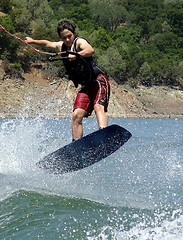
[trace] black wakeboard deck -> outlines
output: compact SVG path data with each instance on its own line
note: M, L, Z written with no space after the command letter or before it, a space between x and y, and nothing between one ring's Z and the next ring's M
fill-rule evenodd
M40 161L36 164L41 168L48 170L50 173L61 174L82 169L91 165L105 158L113 153L117 150L132 136L130 132L123 128L117 125L112 125L107 127L100 130L94 132L59 149L43 158L44 159Z

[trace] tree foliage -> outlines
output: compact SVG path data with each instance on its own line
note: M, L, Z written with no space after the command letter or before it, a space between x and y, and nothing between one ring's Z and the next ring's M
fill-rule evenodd
M0 11L4 12L5 13L9 13L12 9L12 0L1 0L0 5Z
M126 9L123 4L123 1L115 0L92 0L90 1L89 2L91 11L95 22L99 21L101 26L104 28L113 32L115 32L118 26L126 21L128 16L128 13Z
M1 31L0 40L0 44L1 58L3 59L7 58L7 59L11 60L16 58L16 51L18 47L18 42L10 36L3 32L3 34ZM9 32L15 33L15 29L11 20L10 16L6 15L6 16L0 19L0 24L6 28Z

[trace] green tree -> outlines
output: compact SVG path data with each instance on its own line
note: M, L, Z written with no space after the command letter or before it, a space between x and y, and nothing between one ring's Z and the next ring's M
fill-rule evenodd
M158 21L156 21L156 19L160 14L163 18L163 8L164 10L163 0L128 0L127 10L133 12L134 16L133 22L134 24L139 26L143 28L142 29L141 34L149 36L149 34L152 30L153 27L155 31L157 29L158 25ZM160 19L157 19L158 20L160 25L161 23ZM157 26L157 27L154 27L154 23Z
M124 26L122 27L117 28L116 32L113 35L113 39L117 41L118 42L125 42L129 44L135 44L139 43L141 38L140 33L141 29L136 27L137 28L133 27Z
M183 61L181 61L178 65L176 71L177 69L177 81L179 84L182 91L183 89L183 76L182 78L183 74Z
M14 24L16 28L16 31L22 32L29 31L30 27L30 23L32 19L32 15L30 11L28 9L20 8L16 10L15 9L13 16L14 20Z
M123 1L115 0L90 0L89 3L92 14L95 21L96 22L97 22L104 28L113 32L115 32L118 26L126 21L128 17L128 13L126 9L123 5Z
M42 0L37 8L37 9L34 10L34 19L41 19L44 23L45 28L49 28L51 24L50 23L53 16L53 11L49 5L47 0Z
M14 12L15 12L15 16L12 17L14 18L16 25L16 30L18 31L25 32L29 33L34 32L34 35L38 37L39 36L38 32L40 32L40 37L45 36L49 29L53 28L52 27L53 11L49 5L47 0L36 0L38 1L30 0L16 0L19 1L19 4Z
M177 63L171 59L165 58L163 55L162 58L158 59L158 60L151 64L151 66L153 77L153 84L168 85L177 85L177 81L175 76L176 72L176 69Z
M12 5L12 0L1 0L0 5L0 11L4 12L5 13L9 13L12 9L13 3Z
M11 61L16 58L16 51L18 47L18 41L13 38L9 35L5 33L0 30L1 31L0 38L1 57L1 59L3 55L6 58ZM0 18L0 24L8 31L12 33L15 33L15 29L11 20L10 16L8 15L5 16Z
M111 39L110 38L106 32L103 28L99 27L97 31L96 29L93 33L94 39L93 37L92 45L97 48L102 50L106 50L109 47Z
M172 50L170 49L178 49L178 39L177 35L173 34L175 33L170 32L166 32L164 33L159 33L155 35L150 37L149 41L150 43L155 45L161 52L168 53Z
M170 25L174 33L178 35L179 36L183 37L183 2L181 1L179 2L166 5L167 14L168 22Z
M139 71L139 75L141 83L146 86L151 86L152 82L151 80L152 78L151 72L151 68L149 64L146 62L144 62L140 68Z
M99 66L108 74L112 77L119 83L123 82L125 78L126 72L126 65L121 56L117 48L111 47L109 48L101 54L98 57Z

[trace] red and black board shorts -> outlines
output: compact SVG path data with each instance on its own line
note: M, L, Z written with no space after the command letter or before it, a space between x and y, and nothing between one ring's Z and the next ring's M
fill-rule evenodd
M94 81L90 84L82 87L80 91L78 92L74 105L74 110L78 108L80 108L86 111L87 112L87 116L90 116L92 112L94 109L94 105L96 104L100 104L104 106L104 111L107 112L108 105L110 93L110 85L108 80L105 75L101 74L99 74L96 79L96 81Z

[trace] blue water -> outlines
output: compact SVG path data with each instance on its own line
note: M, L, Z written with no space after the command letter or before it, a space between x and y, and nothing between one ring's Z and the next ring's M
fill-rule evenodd
M36 163L47 154L63 146L71 141L71 119L48 120L38 118L34 119L6 119L0 120L0 239L27 239L62 239L66 240L75 239L82 239L97 240L101 239L138 240L183 240L183 125L183 119L109 119L109 124L118 124L130 131L133 136L127 143L111 156L89 167L77 172L69 173L60 176L49 174L36 167ZM96 119L86 119L84 123L84 133L87 134L97 129Z

